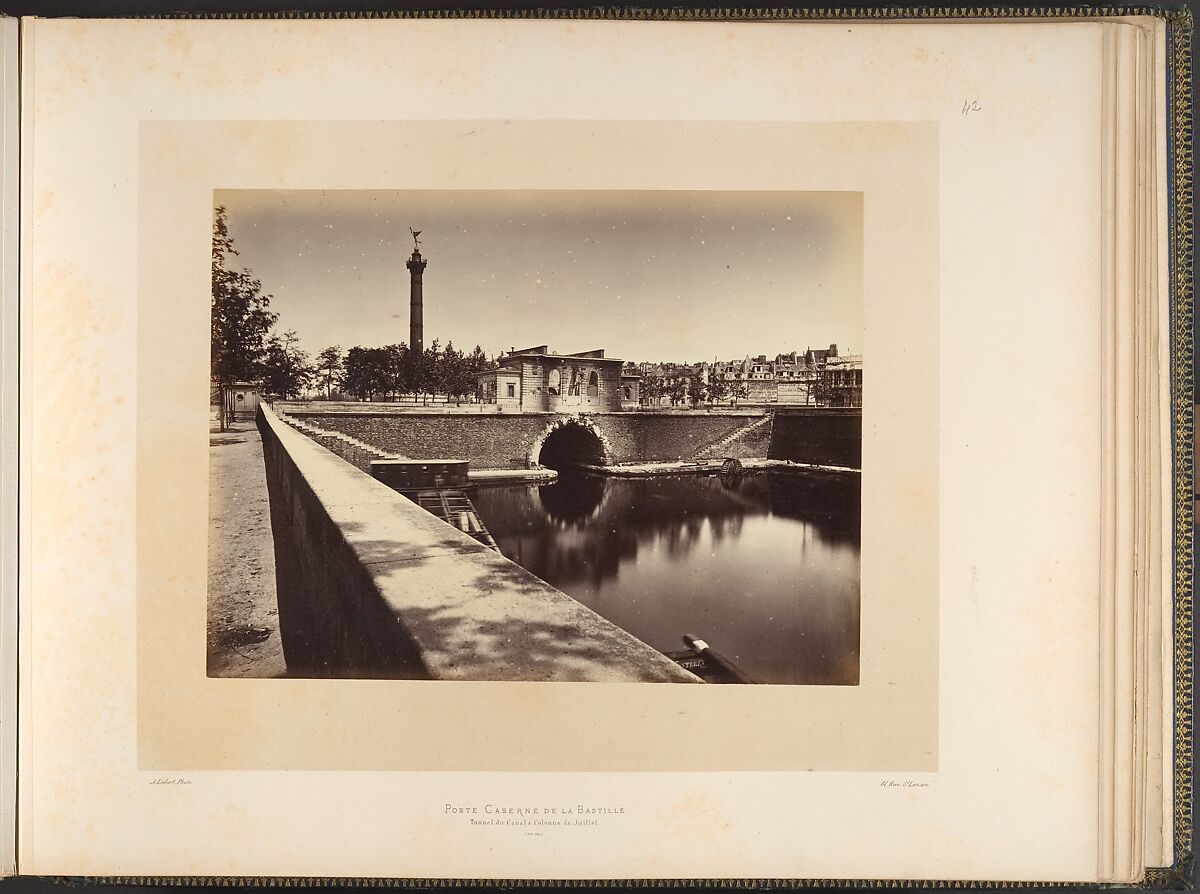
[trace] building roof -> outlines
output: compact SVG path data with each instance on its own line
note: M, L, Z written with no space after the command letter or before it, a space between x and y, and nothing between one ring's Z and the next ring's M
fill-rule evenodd
M502 356L499 360L501 364L510 359L533 357L538 358L544 357L562 360L581 359L614 363L624 363L620 358L605 357L605 350L601 348L581 352L565 354L550 353L548 345L539 345L530 348L514 349Z
M502 374L513 376L520 376L520 370L508 368L501 367L493 369L485 370L478 372L476 378L480 380Z

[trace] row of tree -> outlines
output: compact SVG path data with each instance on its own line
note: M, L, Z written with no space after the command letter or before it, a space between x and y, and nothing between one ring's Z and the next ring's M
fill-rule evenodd
M418 355L404 343L373 348L353 347L337 364L339 349L333 348L322 351L324 382L329 397L335 384L348 393L362 400L397 398L404 394L419 395L424 399L436 394L445 395L459 403L464 397L477 395L478 373L497 366L477 344L470 354L457 350L450 341L443 349L436 338L431 345Z
M295 330L275 331L278 315L270 310L270 297L247 269L231 270L231 259L239 254L228 231L226 208L216 208L212 252L212 307L211 360L214 385L222 397L221 426L227 422L224 396L235 382L258 381L266 397L293 398L319 387L328 399L341 390L361 400L386 399L409 395L426 399L438 393L458 401L477 393L477 374L497 366L478 345L468 355L448 343L443 349L437 340L419 354L403 343L371 348L357 346L344 353L339 345L325 348L314 358L302 348ZM731 397L734 403L750 394L746 382L706 381L694 373L689 376L647 376L641 384L642 399L654 404L667 397L673 405L715 403ZM825 382L816 382L813 391L823 392ZM822 403L824 394L814 393L809 396Z
M437 340L417 355L404 343L373 348L355 347L344 353L338 345L326 347L314 358L301 347L297 333L290 329L281 333L274 329L279 316L269 309L271 297L249 271L232 269L231 259L239 254L228 231L226 208L218 207L215 214L212 255L211 365L214 385L221 396L221 428L227 422L224 396L235 382L259 382L264 396L289 399L320 387L327 398L341 390L363 400L411 395L425 398L440 393L458 401L476 393L478 373L496 366L478 345L468 354L456 349L451 342L442 348Z
M478 373L496 366L477 345L469 355L457 350L451 341L443 349L437 340L417 356L405 343L369 348L357 346L345 352L337 345L324 348L314 360L299 347L296 333L290 330L281 336L271 336L259 370L264 392L271 397L293 398L317 388L329 399L337 392L344 392L362 400L397 398L406 394L428 398L439 393L460 402L465 396L476 394Z
M749 396L749 389L745 382L730 382L720 379L714 379L707 382L696 372L688 376L664 377L652 374L646 375L641 382L641 395L648 403L656 404L663 398L669 399L672 405L686 404L697 405L706 402L712 404L732 397L734 403Z

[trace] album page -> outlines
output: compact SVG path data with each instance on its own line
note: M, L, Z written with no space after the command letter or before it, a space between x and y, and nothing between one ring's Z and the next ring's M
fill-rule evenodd
M4 461L0 468L0 567L4 568L0 578L0 874L14 874L16 858L17 633L17 532L18 328L19 313L18 280L19 113L18 21L7 17L0 20L0 183L0 321L0 428Z
M1086 880L1117 873L1102 845L1101 592L1105 281L1104 76L1113 26L1094 22L818 24L463 20L199 21L27 21L23 23L20 870L35 874L522 878L816 878ZM293 385L228 377L214 395L218 298L270 295L260 334L277 371L336 346L347 377ZM379 476L470 456L469 508L498 549L442 523ZM464 393L351 378L376 352L434 346L485 355ZM729 660L706 666L762 685L704 685L676 651L686 633ZM386 600L350 619L322 599L366 585ZM589 465L626 475L571 478Z

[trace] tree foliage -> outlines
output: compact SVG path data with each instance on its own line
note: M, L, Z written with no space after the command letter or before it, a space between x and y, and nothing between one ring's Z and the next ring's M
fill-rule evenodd
M223 430L226 422L223 396L226 389L235 382L243 380L257 380L268 348L268 335L277 318L269 309L270 297L262 292L262 285L247 269L230 270L230 259L238 254L228 228L226 208L219 206L215 212L212 251L211 368L211 375L222 396L221 425Z
M673 406L683 402L686 398L688 393L688 380L682 377L677 376L669 380L667 393L671 400Z
M346 392L361 400L398 397L403 394L420 396L426 403L431 396L443 395L459 404L466 397L477 394L477 374L497 366L477 344L470 355L456 349L451 341L444 349L436 339L419 357L414 356L405 343L377 348L353 347L346 354L343 365L342 384Z
M413 372L414 379L409 385L409 390L414 394L421 393L424 402L439 390L442 383L439 380L443 352L438 339L436 337L420 356L412 355L410 366Z
M315 372L319 380L324 384L326 392L326 398L331 399L335 384L339 389L342 384L342 374L344 367L344 362L340 346L328 346L318 354L315 363Z
M665 394L665 389L662 377L655 371L651 370L647 370L644 375L641 385L641 394L643 398L648 405L657 405L659 401Z
M320 387L329 399L338 388L361 400L396 399L405 394L421 395L427 403L430 396L443 395L460 403L465 397L477 395L477 374L497 366L477 344L469 355L447 343L444 350L436 339L421 354L414 354L405 343L374 347L354 346L344 353L339 345L327 346L314 358L302 348L296 331L272 333L279 317L269 309L271 297L263 292L261 283L247 269L233 269L232 258L239 255L229 231L226 208L219 207L215 211L212 254L212 374L215 385L223 390L233 383L242 380L258 382L266 396L289 399L302 395L309 387Z
M746 399L749 395L749 388L746 382L737 379L732 385L730 389L730 393L733 399L733 405L736 406L739 399Z
M724 400L728 395L729 390L728 385L722 377L714 372L710 377L708 388L708 398L711 403L715 403Z
M834 402L834 389L829 374L819 370L809 386L809 393L812 403L818 406L832 406Z
M377 396L395 396L407 390L406 368L408 364L409 349L405 343L375 348L366 348L359 346L349 349L344 362L343 387L348 392L361 400L373 400Z
M265 357L260 364L264 391L268 396L288 399L297 397L307 388L315 373L308 353L299 348L299 338L294 330L288 330L281 335L273 335L268 339Z

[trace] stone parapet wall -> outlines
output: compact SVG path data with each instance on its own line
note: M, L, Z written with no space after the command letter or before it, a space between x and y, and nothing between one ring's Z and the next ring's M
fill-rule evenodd
M861 469L862 455L862 417L860 409L803 408L778 409L772 427L768 458L808 464L830 465Z
M499 407L493 403L474 403L467 401L456 404L453 400L447 401L442 397L424 404L420 400L403 402L371 401L305 400L274 401L272 406L279 412L291 415L316 414L362 414L366 415L415 413L424 415L435 414L459 415L464 414L499 414L515 412L510 408Z
M262 437L274 540L281 637L290 676L468 680L700 682L674 662L494 551L428 513L278 419L268 407L260 407L257 420Z
M313 435L308 436L347 462L364 472L369 474L371 460L379 458L372 454L343 440L329 435Z

